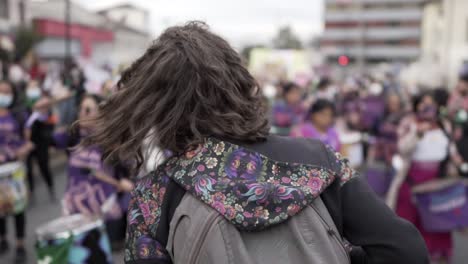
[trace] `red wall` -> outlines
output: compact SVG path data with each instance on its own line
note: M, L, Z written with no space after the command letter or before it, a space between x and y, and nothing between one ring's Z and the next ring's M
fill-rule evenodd
M70 24L70 34L71 38L79 40L81 44L81 48L82 56L86 57L90 57L92 53L92 47L93 43L100 42L112 42L114 38L114 35L112 31L93 27L76 24ZM46 19L35 19L34 24L37 32L46 37L57 37L66 38L66 26L65 22Z

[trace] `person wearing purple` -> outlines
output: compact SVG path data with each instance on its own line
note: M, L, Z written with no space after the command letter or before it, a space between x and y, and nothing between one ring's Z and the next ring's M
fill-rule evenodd
M303 123L295 127L291 131L290 136L295 137L299 137L312 138L317 139L321 141L325 144L330 146L336 151L340 151L341 147L337 131L334 127L335 108L332 102L324 99L319 99L313 104L309 110L305 120Z
M130 192L133 188L131 181L124 179L119 179L115 168L106 164L102 160L102 152L97 146L72 148L77 146L83 138L87 136L93 129L92 124L84 122L88 119L94 118L98 113L98 106L103 100L98 95L85 95L80 105L78 125L73 128L71 132L63 131L57 131L54 136L55 145L60 148L68 149L73 148L69 154L68 167L68 182L62 203L64 214L68 215L80 213L86 215L100 215L105 221L107 226L121 219L124 212L119 203L118 198L118 192Z
M7 163L25 159L29 153L34 148L33 144L24 140L24 135L22 129L23 125L20 120L19 115L11 110L15 102L16 97L16 93L12 86L9 82L1 80L0 83L0 166ZM26 216L24 211L14 214L16 233L16 254L15 263L24 263L26 260L26 252L24 247L25 227ZM9 245L6 239L6 216L1 214L0 215L0 256L9 250Z
M283 98L275 102L272 109L272 117L273 133L280 135L289 135L291 127L299 123L302 119L304 114L304 110L301 99L302 93L300 88L294 83L291 82L283 85Z

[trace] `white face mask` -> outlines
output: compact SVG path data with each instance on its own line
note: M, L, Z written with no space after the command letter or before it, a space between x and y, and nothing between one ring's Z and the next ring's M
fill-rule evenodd
M29 99L38 99L41 95L41 90L39 88L35 87L36 88L31 88L26 91L26 94Z
M381 85L377 83L374 83L370 85L369 89L369 93L372 95L379 95L383 92L383 88L382 85Z
M8 108L11 104L13 101L13 97L12 95L0 94L0 108Z

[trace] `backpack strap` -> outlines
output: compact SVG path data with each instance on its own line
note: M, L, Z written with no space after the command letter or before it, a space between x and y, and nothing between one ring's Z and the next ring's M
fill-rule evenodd
M210 229L214 225L217 220L223 218L217 211L200 201L189 193L186 193L183 197L172 218L170 224L168 239L166 249L171 258L174 263L192 263L190 259L197 255L199 249ZM181 253L176 259L174 255L174 249ZM183 245L177 244L182 241L184 241ZM177 240L178 235L183 237L183 240L180 236Z
M341 244L344 246L343 240L338 229L335 224L328 210L319 195L310 206L311 207L312 207L317 214L321 217L324 223L327 228L327 232L331 235L336 236Z

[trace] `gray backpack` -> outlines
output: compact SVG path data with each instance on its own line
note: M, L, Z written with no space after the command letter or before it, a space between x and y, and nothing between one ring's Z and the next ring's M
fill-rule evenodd
M174 264L258 264L263 263L276 264L345 264L351 262L343 241L333 221L319 196L312 204L287 221L262 231L250 232L239 231L218 212L188 193L186 193L176 210L170 224L170 228L167 248Z

